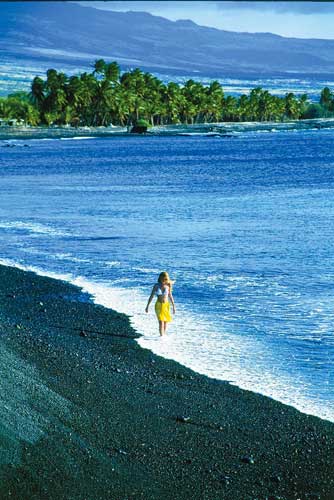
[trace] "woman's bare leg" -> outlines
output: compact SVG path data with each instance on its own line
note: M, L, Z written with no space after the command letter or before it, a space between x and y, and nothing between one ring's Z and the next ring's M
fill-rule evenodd
M167 327L167 322L163 322L164 332L165 333L166 333Z
M164 322L159 320L159 330L160 336L163 336L165 332L164 326Z

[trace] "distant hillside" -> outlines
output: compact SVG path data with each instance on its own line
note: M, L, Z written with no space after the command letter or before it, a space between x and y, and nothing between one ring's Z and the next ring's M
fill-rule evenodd
M119 61L124 66L137 66L177 74L194 72L207 75L250 74L265 75L269 74L288 75L292 73L327 74L334 72L334 40L306 40L287 38L267 33L259 34L237 33L199 26L191 21L172 21L146 13L136 12L116 12L104 11L76 4L63 2L0 2L0 52L14 58L27 56L41 59L60 60L68 62L91 61L98 57L102 57Z

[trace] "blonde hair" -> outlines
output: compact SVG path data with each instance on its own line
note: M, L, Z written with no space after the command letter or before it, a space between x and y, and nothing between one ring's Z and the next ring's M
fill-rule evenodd
M162 272L159 274L158 281L158 282L162 284L164 280L167 280L167 284L169 287L171 292L172 290L172 286L174 282L170 279L169 274L166 272Z

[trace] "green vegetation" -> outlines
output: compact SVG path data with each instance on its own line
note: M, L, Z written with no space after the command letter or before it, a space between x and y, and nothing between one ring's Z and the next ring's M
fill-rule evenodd
M259 87L255 88L247 95L243 95L238 98L224 95L223 87L216 81L212 81L208 87L191 79L180 85L174 82L164 83L152 74L143 72L138 69L121 74L119 66L116 62L107 63L102 59L95 61L93 72L70 77L53 69L49 69L46 74L46 80L36 76L32 83L31 92L18 92L0 100L0 118L4 120L16 120L31 125L107 126L111 124L124 126L138 123L145 119L145 125L186 124L229 121L281 121L295 119L334 117L334 93L327 87L322 90L319 104L310 104L306 93L298 97L290 92L283 97L277 97Z
M307 119L318 118L329 118L334 117L334 94L327 86L321 91L320 100L318 104L313 103L308 105L301 118Z
M135 122L135 126L139 127L148 128L150 125L148 121L144 119L140 119Z

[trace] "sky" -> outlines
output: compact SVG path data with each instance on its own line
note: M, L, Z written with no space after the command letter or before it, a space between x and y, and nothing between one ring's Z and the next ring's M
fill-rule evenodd
M123 0L108 0L106 1L95 1L77 2L85 5L106 10L116 10L121 11L136 10L148 12L173 20L190 19L200 25L209 26L226 30L242 32L269 32L288 37L307 38L319 38L334 39L334 2L304 1L232 1L212 1L176 0L172 1L166 0L127 1Z

